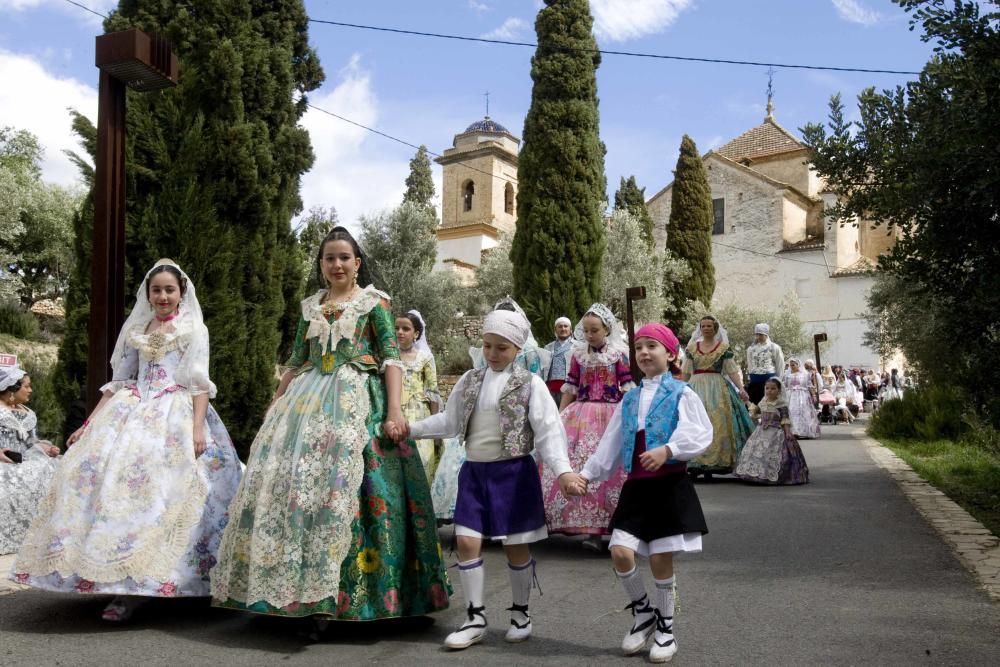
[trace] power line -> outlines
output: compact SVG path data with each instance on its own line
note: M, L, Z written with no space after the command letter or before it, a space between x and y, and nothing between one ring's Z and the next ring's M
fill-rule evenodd
M654 59L761 67L847 72L906 75L919 75L920 72L882 69L781 63L673 55L627 51L561 46L562 47L548 47L557 50ZM538 48L537 43L448 34L357 24L310 18L310 22L319 24L415 36L471 42Z
M65 0L65 2L80 8L90 13L95 15L106 19L109 18L108 15L103 14L80 3L73 0Z
M414 148L419 150L422 147L415 144L350 119L307 102L308 107L382 137L409 147ZM461 167L513 184L517 184L517 182L502 175L499 175L464 163ZM430 155L437 157L443 157L443 155L428 149L425 144L423 148Z

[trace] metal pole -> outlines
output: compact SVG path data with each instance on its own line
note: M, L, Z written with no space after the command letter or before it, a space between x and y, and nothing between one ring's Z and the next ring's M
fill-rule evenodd
M641 300L646 298L645 287L630 287L626 289L626 314L629 342L629 350L630 370L634 382L637 382L641 379L642 375L635 358L635 333L633 305L633 300Z

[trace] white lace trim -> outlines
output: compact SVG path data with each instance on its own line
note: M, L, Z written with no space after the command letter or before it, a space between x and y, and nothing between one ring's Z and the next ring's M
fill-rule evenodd
M306 335L307 340L314 337L319 339L323 355L336 347L342 339L352 340L358 319L369 311L382 299L389 300L389 296L370 285L361 290L353 299L343 304L344 309L340 317L331 323L323 313L321 301L328 291L323 289L302 301L302 317L309 323Z
M623 351L620 347L612 345L609 340L602 351L598 352L590 351L589 345L585 342L574 345L572 353L574 359L584 368L590 368L600 366L607 366L615 364L621 359L627 356L627 351Z
M0 407L0 427L8 428L16 433L20 441L27 442L32 430L37 426L37 417L33 411L25 407L26 415L24 419L19 419L13 410L4 407Z

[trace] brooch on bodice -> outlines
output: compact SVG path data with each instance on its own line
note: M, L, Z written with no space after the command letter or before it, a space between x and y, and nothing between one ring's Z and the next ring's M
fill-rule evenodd
M161 330L157 330L147 335L147 341L146 350L149 360L154 361L160 361L163 357L166 351L167 337L165 333Z
M329 302L322 303L320 308L324 317L328 319L335 314L342 312L345 308L348 302L337 302L327 301Z

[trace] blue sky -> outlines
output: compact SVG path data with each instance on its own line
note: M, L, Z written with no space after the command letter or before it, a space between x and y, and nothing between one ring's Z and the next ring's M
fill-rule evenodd
M609 49L729 59L918 71L932 52L909 27L906 15L889 0L591 0L599 45ZM328 79L310 98L314 104L440 153L450 145L454 135L485 114L483 93L490 90L490 115L519 136L530 101L530 48L456 42L312 24L310 31ZM602 138L607 147L608 196L612 197L620 176L634 174L650 196L669 182L682 134L692 135L703 153L761 122L765 114L767 68L605 56L598 73ZM74 147L66 106L95 116L97 72L93 65L93 37L99 33L99 19L61 0L0 0L0 124L28 128L40 136L46 148L45 178L68 185L77 177L60 150ZM303 120L311 135L318 162L302 182L305 206L336 206L344 223L353 224L359 215L394 205L400 199L413 150L312 111ZM534 41L534 16L542 5L539 0L377 0L364 2L306 0L312 18L435 32ZM840 91L853 114L855 95L866 86L891 87L905 82L908 76L778 69L774 75L775 117L792 132L807 122L825 120L829 95ZM78 0L104 13L117 4L109 0ZM440 197L440 167L434 168Z

